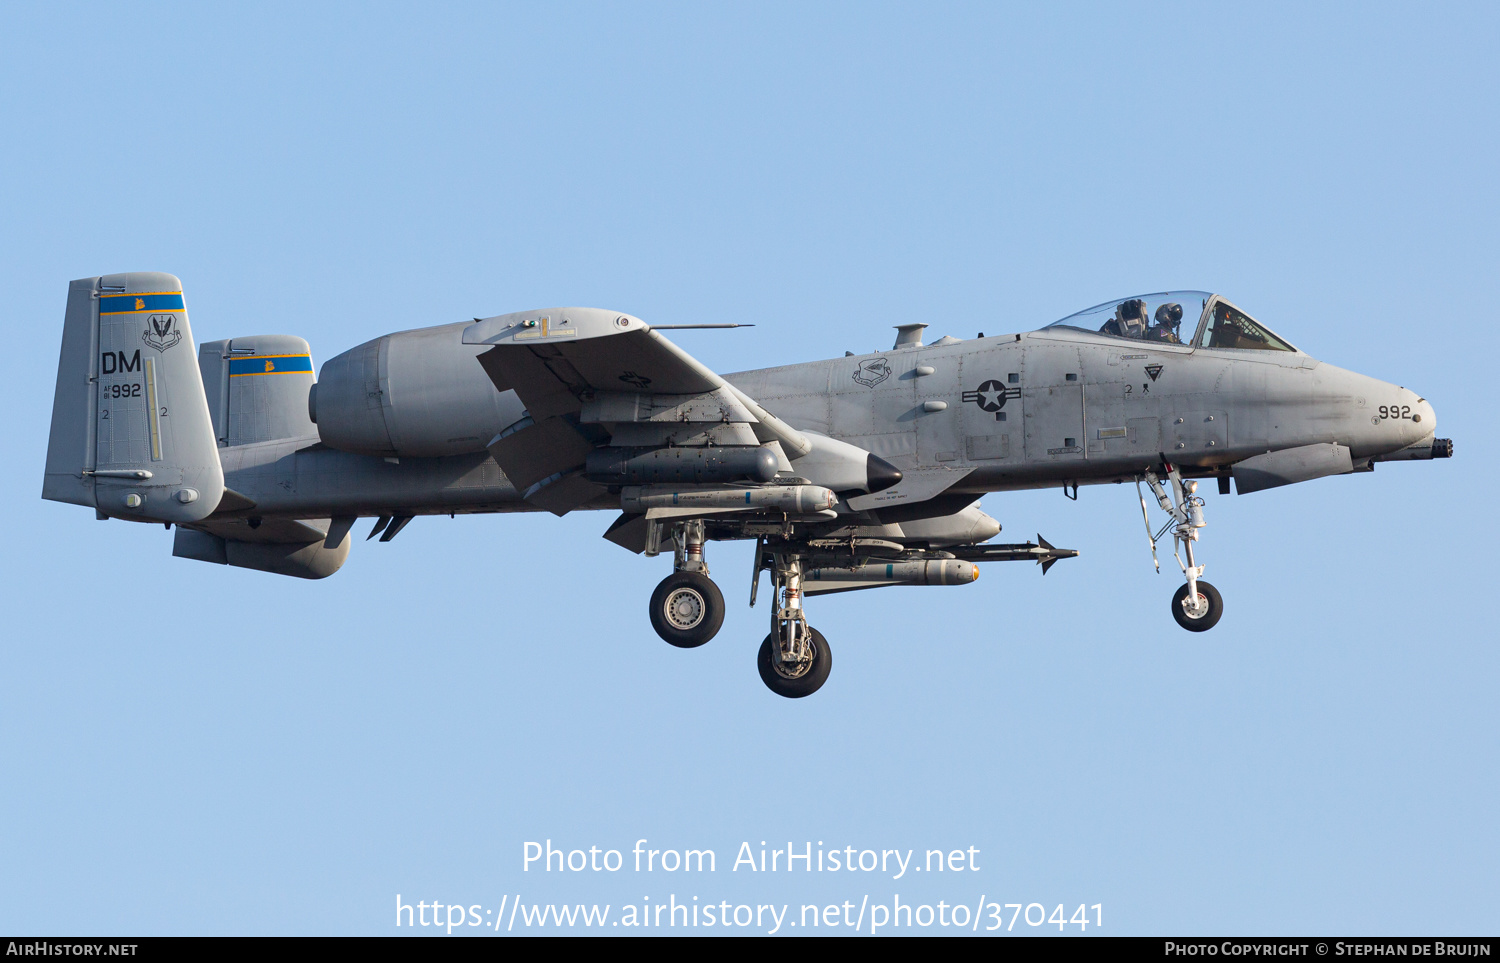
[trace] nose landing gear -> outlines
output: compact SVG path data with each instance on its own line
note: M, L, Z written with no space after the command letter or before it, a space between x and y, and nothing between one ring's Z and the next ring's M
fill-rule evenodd
M1189 604L1189 585L1185 584L1179 587L1172 598L1172 614L1179 625L1190 631L1205 631L1213 627L1222 615L1223 601L1217 589L1206 581L1196 580L1196 591L1193 596L1193 604Z
M1175 554L1187 582L1173 595L1172 614L1178 625L1190 631L1203 632L1216 625L1223 613L1223 600L1217 589L1201 579L1205 567L1195 561L1193 544L1199 540L1199 530L1206 526L1203 515L1204 499L1196 495L1197 481L1183 481L1177 467L1164 462L1172 492L1170 499L1156 473L1148 469L1142 476L1155 495L1160 508L1171 517L1159 532L1152 534L1144 495L1139 493L1139 479L1137 486L1153 558L1159 573L1160 567L1156 559L1157 541L1171 528Z

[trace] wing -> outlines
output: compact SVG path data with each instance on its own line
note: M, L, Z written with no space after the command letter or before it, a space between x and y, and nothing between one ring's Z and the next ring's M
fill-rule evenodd
M526 406L526 415L491 441L489 449L507 476L529 502L560 515L605 496L606 488L585 478L586 458L597 447L654 449L671 445L778 445L783 458L804 455L813 443L637 318L597 309L560 308L500 316L477 321L464 332L463 343L493 346L477 358L499 390L514 390Z

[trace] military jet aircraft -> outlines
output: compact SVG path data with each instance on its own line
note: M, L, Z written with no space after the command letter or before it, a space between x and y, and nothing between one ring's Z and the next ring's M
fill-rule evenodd
M1107 302L1036 330L923 343L924 324L900 325L891 351L721 375L682 351L663 330L629 314L585 307L528 311L383 335L336 356L315 375L308 342L286 334L240 337L194 345L179 279L165 273L128 273L74 280L67 303L42 497L92 507L98 517L175 525L174 556L306 578L325 578L344 564L359 517L376 519L368 537L388 543L417 515L608 509L618 513L603 537L639 555L671 554L672 570L650 597L649 620L662 639L680 648L703 645L720 629L726 605L704 558L710 540L755 539L751 605L766 571L775 597L757 665L768 688L793 699L817 691L832 668L829 643L806 619L805 596L887 586L960 585L976 580L979 562L1033 560L1045 570L1076 553L1046 543L990 544L1002 526L975 505L983 493L1036 488L1131 482L1138 487L1152 550L1169 531L1184 578L1169 607L1181 627L1202 632L1220 621L1224 603L1194 554L1205 520L1200 480L1243 494L1324 476L1372 471L1374 463L1451 457L1452 441L1436 438L1433 406L1412 391L1318 362L1219 295L1198 291L1165 292ZM1159 532L1150 527L1145 488L1167 518Z

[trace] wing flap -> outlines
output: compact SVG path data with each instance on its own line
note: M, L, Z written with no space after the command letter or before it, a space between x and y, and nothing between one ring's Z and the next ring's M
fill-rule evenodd
M524 418L491 441L487 448L517 491L524 492L544 479L581 468L594 444L566 419L554 416L537 422L530 417Z
M560 517L607 493L608 489L587 480L579 470L554 475L540 481L526 490L523 496L527 502L550 512Z

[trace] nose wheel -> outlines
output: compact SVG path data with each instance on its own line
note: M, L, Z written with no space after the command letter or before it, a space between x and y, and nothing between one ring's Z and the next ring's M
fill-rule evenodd
M1189 585L1184 584L1179 587L1172 598L1172 615L1181 627L1190 631L1201 632L1212 628L1219 620L1223 611L1223 601L1217 589L1207 581L1196 580L1196 592L1189 600Z
M1174 619L1184 629L1197 632L1206 631L1216 625L1223 613L1223 599L1215 587L1201 579L1204 567L1195 560L1194 547L1205 524L1203 512L1204 500L1196 494L1197 482L1183 479L1176 467L1164 462L1170 496L1155 471L1147 470L1137 482L1138 492L1141 479L1145 481L1155 495L1160 508L1171 517L1161 530L1153 535L1143 493L1139 497L1154 562L1156 558L1157 541L1171 529L1175 553L1186 582L1174 593L1171 606Z

